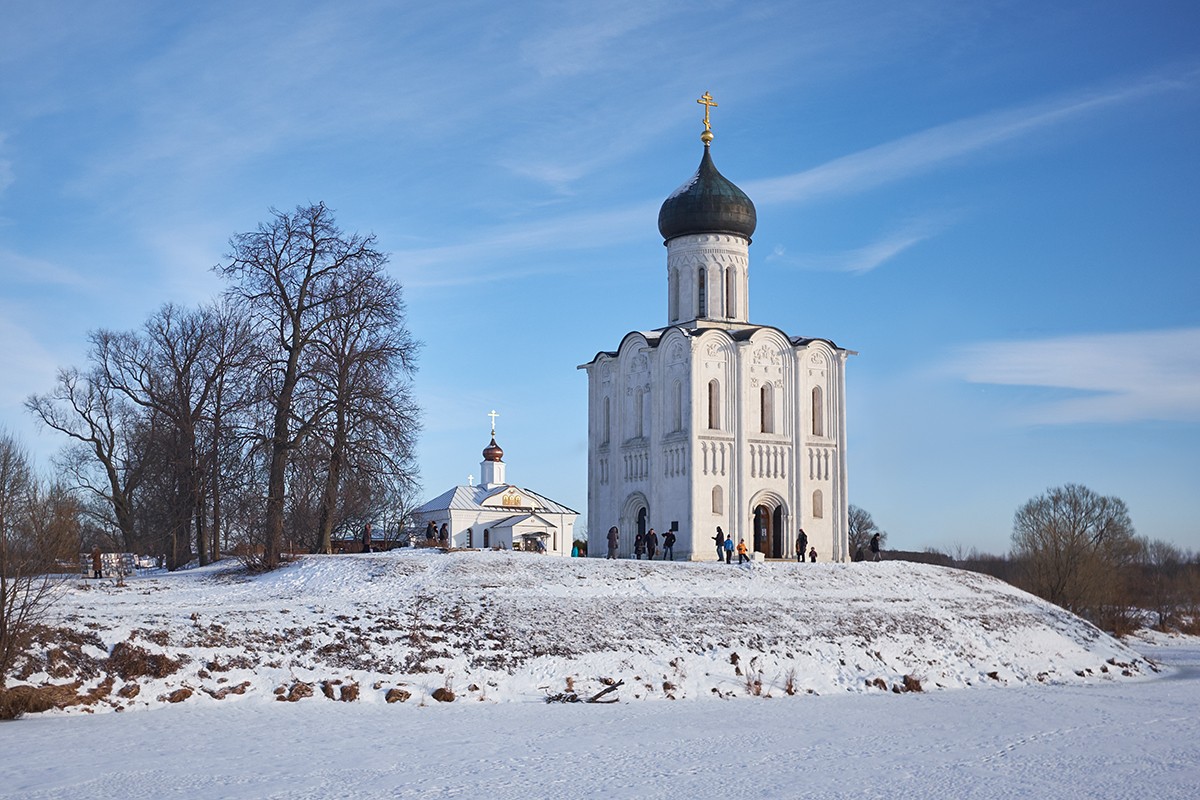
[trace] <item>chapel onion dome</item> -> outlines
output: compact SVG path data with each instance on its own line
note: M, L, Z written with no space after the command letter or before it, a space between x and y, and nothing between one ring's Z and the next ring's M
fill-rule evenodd
M756 227L756 210L750 198L734 184L718 172L711 158L709 145L706 141L700 166L694 176L674 192L663 204L660 210L658 224L664 243L682 235L708 233L725 233L743 237L749 241Z
M492 462L502 462L503 450L496 442L493 436L488 446L484 449L482 454L485 461Z

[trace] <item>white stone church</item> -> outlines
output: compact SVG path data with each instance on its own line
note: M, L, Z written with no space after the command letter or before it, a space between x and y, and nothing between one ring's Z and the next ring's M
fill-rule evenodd
M601 352L584 366L589 380L588 516L589 556L605 557L607 532L613 524L620 530L620 556L631 556L635 534L653 527L660 535L672 526L677 531L676 558L714 561L716 527L768 558L794 558L797 534L802 526L820 562L848 560L845 368L850 352L825 339L791 336L778 328L750 323L749 251L757 214L749 197L717 171L711 156L710 97L706 92L702 158L697 172L662 204L658 225L667 250L667 326L626 334L615 352Z

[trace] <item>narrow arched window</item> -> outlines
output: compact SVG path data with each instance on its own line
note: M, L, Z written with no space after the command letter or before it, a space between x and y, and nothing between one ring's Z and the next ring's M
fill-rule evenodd
M484 529L483 536L483 546L485 549L491 547L490 538L490 529Z
M603 400L602 431L602 444L608 444L610 440L611 424L611 419L610 398L606 396Z
M698 317L707 317L707 291L705 270L702 266L698 271Z
M712 513L717 514L723 514L723 492L721 486L715 486L712 491Z
M641 438L644 434L644 429L643 425L645 400L643 391L640 387L635 394L635 406L634 410L636 423L635 436Z
M814 387L812 391L812 401L811 405L812 413L812 432L814 436L824 436L824 420L823 397L821 387Z
M672 400L672 415L673 431L682 431L682 385L680 381L676 380L673 385Z
M760 390L760 410L761 432L766 433L774 433L774 408L773 385L768 383L762 386Z
M823 498L821 490L814 490L812 498L812 514L813 518L818 519L823 518Z
M708 428L714 430L721 430L720 398L720 386L718 381L714 379L709 382L708 389Z
M726 298L726 317L733 318L737 317L736 304L736 269L731 268L726 271L726 288L725 292Z

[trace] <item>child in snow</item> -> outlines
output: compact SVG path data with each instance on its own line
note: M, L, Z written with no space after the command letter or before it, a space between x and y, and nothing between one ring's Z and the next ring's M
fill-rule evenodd
M743 539L739 539L737 547L737 551L739 559L739 565L750 560L747 555L747 548Z

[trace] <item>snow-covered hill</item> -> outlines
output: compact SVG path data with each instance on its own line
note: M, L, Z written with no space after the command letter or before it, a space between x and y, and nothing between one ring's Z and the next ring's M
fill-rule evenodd
M1155 667L1126 646L1062 610L984 575L912 563L727 565L555 558L508 552L407 551L365 555L308 557L268 575L249 575L229 563L185 572L129 578L124 586L73 578L64 585L52 612L55 633L40 644L14 684L68 684L87 701L67 711L125 710L178 702L198 705L276 700L430 703L436 690L451 690L458 701L537 702L551 695L589 697L623 680L605 699L664 700L894 691L1123 680L1149 675Z

